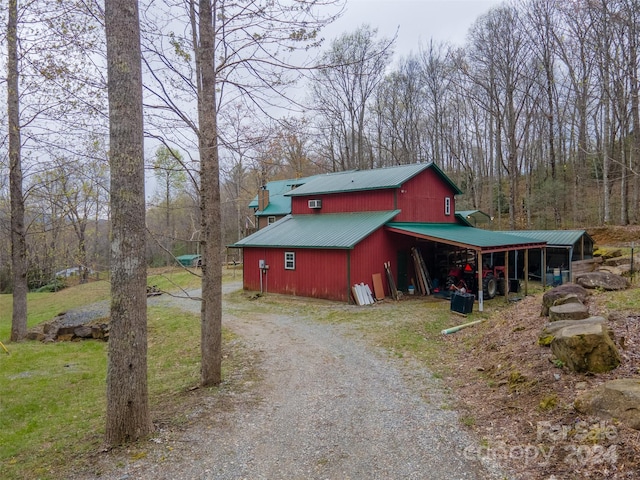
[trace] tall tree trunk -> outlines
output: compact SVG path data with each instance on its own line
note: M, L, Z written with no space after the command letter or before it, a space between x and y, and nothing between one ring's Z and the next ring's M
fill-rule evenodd
M517 220L519 216L518 214L519 180L518 157L517 146L516 118L513 95L513 90L507 91L507 138L509 150L508 153L509 183L510 187L509 204L509 227L512 231L516 229Z
M116 445L146 437L153 429L148 406L147 371L146 278L146 251L143 136L141 56L138 7L136 0L106 0L105 5L105 20L107 45L110 134L111 196L111 315L107 378L106 443Z
M604 101L605 102L603 116L604 114L604 128L602 138L603 172L603 223L608 225L611 221L610 197L611 195L610 176L610 170L611 160L609 154L610 133L611 131L610 102L607 96ZM605 88L609 88L607 85Z
M639 103L640 87L638 79L638 56L637 47L638 41L637 37L640 33L636 21L631 21L629 33L629 55L628 59L629 69L631 73L630 84L631 112L631 119L633 131L630 159L629 163L633 177L633 188L631 206L631 223L637 223L640 219L640 160L640 112Z
M17 0L9 0L7 38L8 50L7 73L8 117L9 144L10 180L11 227L11 245L12 267L13 293L12 297L13 305L11 334L10 341L19 341L25 339L27 332L27 295L28 289L27 276L26 234L24 216L23 178L21 160L21 140L19 110L17 36L17 21L18 15Z
M199 0L199 22L200 42L197 53L201 67L199 73L201 89L198 99L199 125L199 141L201 188L202 236L201 242L203 258L202 296L201 319L201 384L206 386L219 384L222 379L221 356L222 331L221 284L222 278L220 196L217 125L216 76L214 60L215 44L211 0Z

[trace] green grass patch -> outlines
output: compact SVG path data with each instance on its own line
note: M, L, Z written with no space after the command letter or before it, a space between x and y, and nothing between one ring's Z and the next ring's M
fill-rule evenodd
M186 290L196 288L200 288L201 284L201 273L200 269L189 269L173 267L160 268L150 269L147 279L147 285L154 286L163 291L174 291L182 289Z
M606 304L609 309L616 310L640 310L640 288L634 287L626 290L611 292L606 292L606 297L607 299Z
M57 478L75 460L98 449L103 439L105 407L107 351L107 343L99 341L44 343L32 342L10 344L11 355L0 356L0 382L3 386L0 402L0 467L4 479ZM153 415L162 415L168 403L179 404L178 396L199 383L200 367L200 331L199 316L181 311L163 308L150 308L148 315L148 380L150 404ZM224 378L234 367L225 362L222 367ZM223 342L227 344L234 338L225 330Z
M5 343L10 352L9 356L0 349L0 478L16 480L39 478L44 479L64 478L64 473L99 449L103 441L106 404L106 375L108 343L96 340L75 342L62 342L45 344L38 342ZM174 421L180 413L180 397L200 382L200 319L198 315L174 309L154 307L148 309L148 383L152 418L162 417L164 421ZM29 294L29 326L51 318L64 311L109 298L109 282L94 282L53 293ZM2 295L0 299L1 333L8 338L11 320L11 295ZM223 362L223 379L237 371L239 359L231 353ZM186 289L194 286L188 274L176 272L170 280ZM227 353L235 351L229 345L235 338L226 329L223 333L223 348Z
M52 473L63 466L69 459L70 451L75 456L96 448L100 443L103 430L102 421L105 409L106 343L97 341L67 342L46 344L30 342L9 345L11 355L0 356L0 383L3 387L0 397L0 468L3 478L53 478Z
M97 281L62 290L54 293L29 293L27 298L28 316L28 326L30 327L51 319L59 314L84 305L108 299L110 287L108 281ZM10 336L12 312L12 295L3 293L0 297L0 339L8 340Z

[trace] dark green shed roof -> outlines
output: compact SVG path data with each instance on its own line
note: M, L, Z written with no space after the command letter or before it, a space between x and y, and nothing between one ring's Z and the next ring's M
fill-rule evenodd
M401 211L395 211L323 214L289 215L278 221L235 243L231 247L313 248L336 249L352 249L355 245L396 216Z
M437 242L478 250L485 252L512 250L528 248L541 248L545 246L545 242L537 239L511 235L506 233L486 230L458 224L448 223L405 223L393 222L386 225L390 230L398 233L407 234Z
M592 244L593 241L586 231L582 230L520 230L518 231L507 231L503 232L513 235L537 239L546 242L548 247L573 247L584 235Z

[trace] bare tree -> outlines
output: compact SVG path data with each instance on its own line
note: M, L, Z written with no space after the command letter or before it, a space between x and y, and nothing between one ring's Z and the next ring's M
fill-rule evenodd
M137 0L106 0L105 19L107 46L109 111L110 127L111 205L112 236L111 243L111 313L107 381L106 442L112 446L146 437L153 429L149 414L147 380L147 359L145 221L141 52Z
M184 151L197 149L198 154L193 156L197 171L191 172L193 182L199 188L202 226L200 234L204 267L201 323L202 385L212 385L221 382L221 278L222 258L219 169L220 147L224 148L224 127L218 116L227 106L245 102L264 114L268 108L278 108L278 103L288 99L282 90L298 77L298 64L289 57L297 49L313 48L319 43L318 30L336 16L331 14L320 14L319 9L338 4L339 0L252 0L240 3L228 0L204 1L189 0L181 5L184 9L173 6L164 11L165 17L149 19L150 26L145 29L145 60L151 80L147 87L151 117L158 135L184 145ZM188 35L179 35L170 29L177 18L186 21Z
M358 168L364 169L373 167L373 159L366 156L365 142L366 116L368 105L377 87L384 79L384 71L391 58L394 39L377 39L377 30L367 25L363 25L353 32L344 34L333 42L321 59L324 66L313 74L312 91L315 108L326 123L331 124L337 129L330 133L337 134L336 142L338 146L339 170Z
M201 249L204 260L202 286L203 295L201 311L201 383L205 386L216 385L222 381L221 353L222 333L221 322L222 318L221 301L222 290L221 279L222 272L219 162L217 119L216 82L214 59L215 55L215 39L212 8L210 0L199 0L199 20L198 24L199 42L196 52L198 69L198 115L201 189L200 194L202 218L201 231Z
M7 75L9 149L10 179L11 227L13 298L13 305L11 335L11 341L19 341L25 338L27 331L27 268L26 233L24 221L25 210L23 192L23 170L22 172L20 121L18 81L19 74L18 63L18 11L17 0L9 0L8 7L7 43L8 47Z
M498 159L508 176L509 182L509 220L510 228L515 229L519 215L519 182L521 174L520 148L531 118L527 110L530 90L535 82L535 71L532 67L530 45L522 28L518 12L514 7L505 6L494 9L478 20L471 31L472 45L470 56L475 68L472 73L473 80L485 90L487 102L486 107L491 113L496 129L496 151ZM501 158L503 147L506 152L506 159Z

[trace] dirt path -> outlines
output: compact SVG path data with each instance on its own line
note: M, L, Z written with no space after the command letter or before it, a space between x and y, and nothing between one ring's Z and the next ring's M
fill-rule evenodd
M382 352L367 347L345 326L338 327L285 316L264 315L250 319L225 317L225 326L239 334L250 349L260 352L260 369L263 379L248 388L252 401L238 401L233 409L220 409L215 400L202 411L193 413L198 419L181 431L160 431L153 447L143 458L122 460L114 471L104 465L98 467L103 473L99 478L118 479L440 479L474 479L503 478L473 460L465 459L464 449L475 444L460 428L456 413L446 408L447 400L440 384L427 372L412 369L410 374ZM191 302L182 308L199 309L198 302ZM182 301L165 299L161 301L178 305Z

